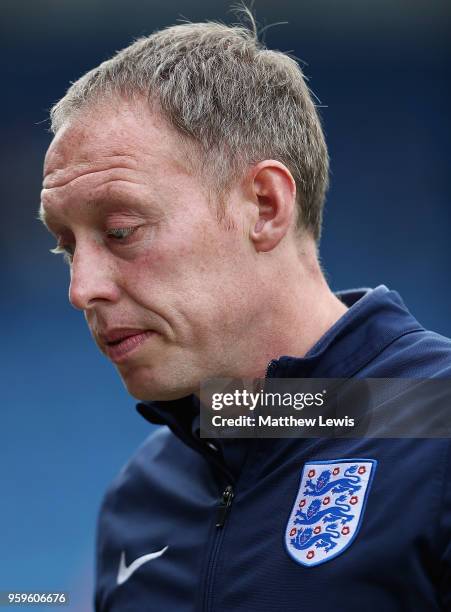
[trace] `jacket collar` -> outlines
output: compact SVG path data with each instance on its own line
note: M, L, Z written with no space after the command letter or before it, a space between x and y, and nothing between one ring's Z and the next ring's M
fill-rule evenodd
M346 378L354 376L369 363L387 346L401 336L412 331L424 329L409 312L402 299L396 291L390 290L383 284L374 289L362 288L335 293L349 308L345 313L317 342L304 357L281 356L271 371L271 377L290 378Z

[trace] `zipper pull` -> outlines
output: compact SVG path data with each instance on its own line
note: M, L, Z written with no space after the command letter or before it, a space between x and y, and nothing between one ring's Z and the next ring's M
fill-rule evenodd
M222 495L218 509L218 511L216 523L216 527L223 527L230 507L234 498L234 494L232 486L228 485L225 489Z

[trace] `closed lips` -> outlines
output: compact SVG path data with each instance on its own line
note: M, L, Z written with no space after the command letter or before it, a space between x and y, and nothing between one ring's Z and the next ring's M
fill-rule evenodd
M138 331L130 332L126 334L122 335L118 338L114 340L107 341L108 346L113 346L118 344L127 339L145 332L145 330L140 330Z
M134 336L146 333L151 333L152 330L141 329L133 328L129 328L123 329L112 330L103 334L99 334L104 343L110 346L113 346L125 340Z
M104 336L104 351L111 360L115 362L119 362L129 358L127 356L145 342L152 336L157 333L152 330L147 330L137 329L129 330L123 330L111 332Z

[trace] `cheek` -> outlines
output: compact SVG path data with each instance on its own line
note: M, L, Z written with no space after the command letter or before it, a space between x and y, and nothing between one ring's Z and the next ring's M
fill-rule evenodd
M169 320L187 320L199 326L225 325L238 317L243 317L248 306L249 295L254 289L245 251L237 233L233 234L215 226L198 223L158 237L147 251L132 261L122 263L122 274L127 295L147 309L154 310Z
M179 228L175 231L162 234L144 251L131 261L123 261L124 277L129 285L143 283L147 286L163 286L169 289L186 288L193 285L198 289L200 285L224 278L226 258L222 254L226 249L219 244L217 238L212 232L211 227L199 224Z

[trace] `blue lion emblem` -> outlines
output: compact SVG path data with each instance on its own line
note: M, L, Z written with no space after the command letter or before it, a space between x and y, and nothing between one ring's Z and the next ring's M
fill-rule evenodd
M320 510L322 504L320 499L313 500L308 507L306 513L299 509L296 513L296 519L294 520L294 524L305 525L310 525L322 520L325 523L341 519L341 524L344 524L350 521L354 518L354 514L348 514L351 508L349 504L345 503L347 495L345 494L338 497L335 501L336 505L329 508L326 508L321 511Z
M332 549L337 545L334 541L341 536L337 530L337 524L333 524L326 527L326 532L318 534L313 534L313 528L298 529L296 536L290 539L290 543L295 549L302 550L308 548L314 544L316 548L324 548L325 552L327 552Z
M341 493L347 491L352 494L361 489L361 485L358 484L361 480L360 476L354 475L359 465L353 465L344 471L344 477L334 480L330 483L331 470L324 470L318 477L315 484L312 479L307 479L305 486L304 495L313 496L321 496L325 493L331 490L332 493Z

